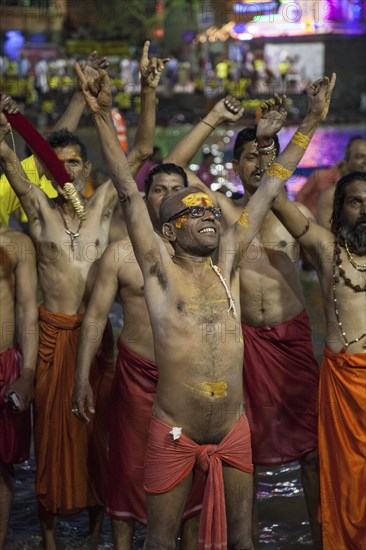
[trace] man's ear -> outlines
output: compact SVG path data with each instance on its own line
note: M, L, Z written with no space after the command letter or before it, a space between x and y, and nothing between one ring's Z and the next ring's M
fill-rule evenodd
M233 169L236 174L238 174L239 166L239 164L237 160L235 159L233 159L232 162Z
M84 164L84 171L87 179L89 177L91 172L92 166L91 162L88 159Z
M171 223L164 223L162 227L162 232L165 237L171 242L175 241L176 239L176 235L174 225Z

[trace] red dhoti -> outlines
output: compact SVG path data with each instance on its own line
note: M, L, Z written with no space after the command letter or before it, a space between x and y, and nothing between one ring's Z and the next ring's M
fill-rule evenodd
M171 427L157 419L153 417L151 422L145 464L145 488L148 493L162 494L169 491L179 484L193 469L196 464L199 472L207 472L207 481L205 486L199 533L199 550L217 549L226 550L227 546L227 533L224 488L222 469L222 461L244 472L252 473L253 469L251 458L250 431L247 419L244 414L219 444L215 445L199 445L183 434L175 441L170 433ZM191 494L201 491L202 475L194 478Z
M152 416L152 406L155 398L158 379L159 375L155 364L130 350L119 339L118 344L119 353L115 375L112 387L110 406L111 413L110 424L109 458L108 473L108 513L114 519L119 520L134 519L145 525L147 524L146 509L146 495L144 487L144 463L150 424ZM201 501L188 501L183 518L191 517L199 512Z
M251 432L253 459L255 465L267 465L282 464L296 460L318 447L317 433L317 408L319 369L312 350L311 331L306 311L294 318L278 325L255 328L243 324L244 348L244 370L243 374L246 409Z
M48 312L42 304L40 310L40 333L39 356L36 375L34 432L36 464L36 493L38 501L48 511L55 514L72 513L87 507L105 504L106 495L107 446L110 390L114 372L113 363L113 339L109 324L105 332L101 349L91 366L90 379L94 394L96 413L88 426L77 420L71 411L71 399L74 381L77 347L82 319L82 314L69 315Z
M5 394L8 388L20 375L21 356L14 346L0 353L0 461L6 464L13 464L20 463L28 459L29 455L31 435L30 409L19 413L12 412L5 400Z
M366 550L366 357L365 353L350 355L343 353L334 353L326 348L324 354L321 370L319 397L319 445L323 546L324 550Z

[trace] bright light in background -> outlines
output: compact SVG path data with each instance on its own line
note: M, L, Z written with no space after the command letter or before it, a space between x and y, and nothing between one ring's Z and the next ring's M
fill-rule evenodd
M19 56L19 51L24 47L25 39L21 32L17 30L12 30L5 33L4 52L11 60L16 60Z
M233 12L237 14L247 14L268 12L272 12L273 10L277 11L277 1L271 1L261 0L263 1L251 2L236 2L232 7Z

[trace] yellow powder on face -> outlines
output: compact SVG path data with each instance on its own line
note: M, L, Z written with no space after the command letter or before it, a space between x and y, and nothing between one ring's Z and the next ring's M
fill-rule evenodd
M180 229L183 223L187 222L188 218L187 216L181 216L176 220L175 225L176 228Z
M213 207L213 203L209 196L202 192L198 192L200 193L192 193L186 196L182 199L182 203L186 206L202 206L206 207L209 206Z
M75 152L71 152L69 155L69 157L71 157L76 160L81 161L82 161L81 157L76 153ZM65 156L61 155L60 155L58 157L59 160L63 162L64 161L68 159Z

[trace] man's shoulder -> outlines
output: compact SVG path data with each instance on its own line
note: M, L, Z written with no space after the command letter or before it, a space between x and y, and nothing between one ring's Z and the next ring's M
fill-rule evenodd
M0 245L4 250L8 249L8 253L12 255L15 260L21 258L26 259L28 254L34 251L34 246L31 238L27 235L19 231L7 226L2 226L0 232Z
M118 264L128 264L130 259L134 263L136 263L135 255L134 255L132 243L128 237L123 238L123 239L111 242L107 247L103 255L104 261L111 262Z

